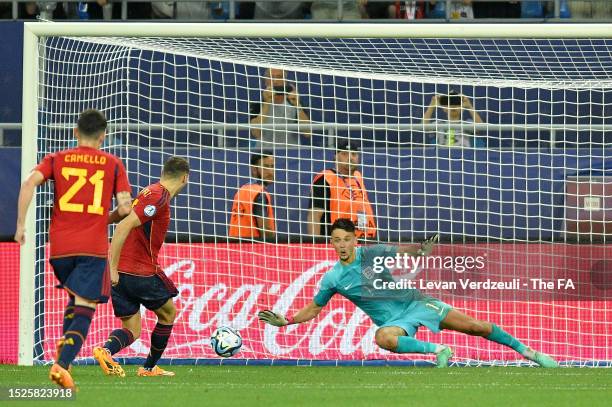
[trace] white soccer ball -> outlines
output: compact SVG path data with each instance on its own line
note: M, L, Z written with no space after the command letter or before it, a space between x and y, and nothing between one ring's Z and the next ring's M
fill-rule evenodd
M242 345L242 340L241 336L237 330L226 326L223 326L216 329L211 336L211 345L216 354L222 357L230 357L238 353Z

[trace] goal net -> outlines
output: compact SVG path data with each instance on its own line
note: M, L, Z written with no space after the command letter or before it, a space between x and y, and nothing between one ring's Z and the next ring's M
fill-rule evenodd
M107 36L81 36L66 23L64 33L38 36L25 51L36 56L26 86L28 114L38 126L24 136L24 162L32 164L46 154L75 145L71 129L83 108L102 109L110 123L104 149L123 159L134 193L158 179L164 161L175 154L189 159L191 170L188 187L172 203L172 221L160 263L178 288L176 324L164 357L173 363L227 363L215 355L209 344L211 331L224 324L240 330L244 344L236 359L250 363L428 363L430 356L394 354L380 349L373 340L377 326L339 294L310 322L279 329L259 323L255 313L266 308L291 315L312 300L322 275L334 265L335 253L325 241L311 238L308 225L313 178L324 169L336 169L336 143L346 139L359 148L360 167L376 224L376 234L362 243L415 244L438 232L442 241L431 254L440 261L406 275L427 293L472 316L498 324L531 347L547 353L565 364L610 365L611 354L612 193L612 110L612 38L583 38L595 24L556 29L558 39L529 35L532 25L502 26L499 38L461 38L449 28L416 27L408 36L398 25L369 26L370 37L346 26L347 35L323 36L321 25L295 25L298 35L270 35L273 26L266 26L265 35L253 35L254 25L231 24L233 35L199 35L211 27L202 23L189 35L165 36L172 30L154 24L101 28ZM36 240L21 253L35 255L30 279L22 278L22 292L31 290L31 304L23 304L21 341L33 345L33 362L52 361L67 296L57 288L47 259L47 230L53 198L52 183L37 191L35 208ZM242 185L253 181L249 160L263 148L274 150L275 180L268 186L273 202L276 236L266 241L227 239L233 196ZM453 346L456 362L475 364L519 364L517 353L485 339L447 332L434 335L422 327L415 337ZM110 304L99 306L81 355L85 360L119 323ZM146 356L156 316L143 309L143 336L117 356L133 361ZM29 273L27 260L22 256L22 273ZM466 33L483 27L459 26ZM118 33L149 30L130 37Z

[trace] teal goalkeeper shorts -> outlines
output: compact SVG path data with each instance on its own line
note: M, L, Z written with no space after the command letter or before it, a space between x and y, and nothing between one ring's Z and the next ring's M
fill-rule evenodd
M420 326L424 326L434 333L440 332L440 324L446 317L448 313L452 308L450 305L433 298L428 298L420 300L414 301L410 303L402 315L385 322L381 327L397 326L403 329L408 336L414 336Z

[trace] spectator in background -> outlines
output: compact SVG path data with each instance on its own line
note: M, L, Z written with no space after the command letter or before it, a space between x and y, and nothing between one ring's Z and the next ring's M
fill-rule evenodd
M472 0L453 0L450 5L449 16L450 19L474 19L474 13L472 5ZM446 18L446 0L431 0L430 5L434 7L430 12L429 18L439 18L443 19Z
M109 0L98 0L94 2L64 2L62 6L66 18L70 20L100 20L105 19L110 20L112 16L112 5Z
M595 0L587 1L573 0L568 2L570 12L572 18L585 19L608 19L612 18L612 1L608 0Z
M555 8L554 1L523 1L521 4L521 18L550 18L554 17ZM559 0L559 18L570 18L571 15L567 0Z
M250 122L252 126L251 133L258 141L259 146L264 149L272 149L280 147L297 147L300 143L300 132L286 130L281 128L270 130L262 129L256 126L263 124L275 124L280 127L284 124L293 123L308 125L310 121L308 114L301 104L297 92L296 86L287 82L285 78L285 73L283 69L270 68L265 71L265 88L262 93L262 101L258 103L252 103L250 107L251 118ZM303 132L303 136L310 137L310 132Z
M26 3L19 3L18 8L18 18L26 20L35 20L40 12L39 8L36 2L28 2Z
M382 2L376 2L363 0L366 4L365 9L369 18L374 19L403 19L412 20L425 18L425 1L408 0L391 2L390 3Z
M312 192L308 216L308 234L315 236L329 236L331 225L339 218L349 218L357 225L356 236L360 238L374 239L376 235L376 224L371 204L359 169L359 147L348 140L342 140L337 143L336 159L336 167L332 169L327 169L314 176L312 187Z
M409 1L397 1L390 6L390 13L393 15L389 18L402 19L413 20L417 19L421 19L425 17L425 6L424 1L416 1L413 0Z
M435 95L424 113L423 122L426 124L430 122L434 112L439 107L443 110L447 118L443 119L437 118L435 122L440 124L440 128L436 132L436 142L438 145L467 147L476 147L474 137L476 131L464 128L460 129L447 128L447 124L474 123L484 123L479 114L475 110L469 98L451 89L448 95ZM471 120L464 120L463 116L466 109L469 113Z
M338 15L338 5L337 1L318 1L312 2L310 10L311 10L311 15L313 20L351 20L360 19L366 17L367 13L365 9L365 4L368 0L342 0L342 14Z
M269 1L267 2L255 2L254 19L267 19L271 20L276 19L281 19L285 20L294 19L304 19L304 8L306 7L306 3L296 2Z
M252 182L243 185L235 194L231 211L228 235L231 237L255 239L274 239L276 231L273 206L271 197L266 187L274 181L274 158L272 152L263 152L259 154L253 154L250 161Z
M160 19L194 20L206 20L212 18L211 13L211 7L208 1L201 1L199 2L155 2L151 3L153 18Z
M26 3L19 3L18 10L18 19L35 19L39 18L42 20L50 20L63 19L67 18L63 5L63 3L49 2L41 3L30 2Z
M519 1L497 2L486 1L484 2L474 2L473 5L474 14L475 18L521 18L521 5Z

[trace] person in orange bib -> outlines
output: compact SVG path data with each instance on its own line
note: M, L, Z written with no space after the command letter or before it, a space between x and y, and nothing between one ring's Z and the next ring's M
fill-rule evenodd
M273 206L271 196L266 187L274 181L274 158L272 152L263 152L259 154L253 154L250 161L252 178L256 181L244 185L237 191L234 197L231 212L228 236L233 237L255 239L274 239L276 230Z
M356 234L357 238L375 239L377 231L372 207L360 172L357 168L359 164L359 147L355 144L345 139L339 141L337 145L335 169L327 169L317 174L314 178L312 186L312 193L308 216L308 232L314 236L328 236L331 225L339 218L349 218L357 225Z

